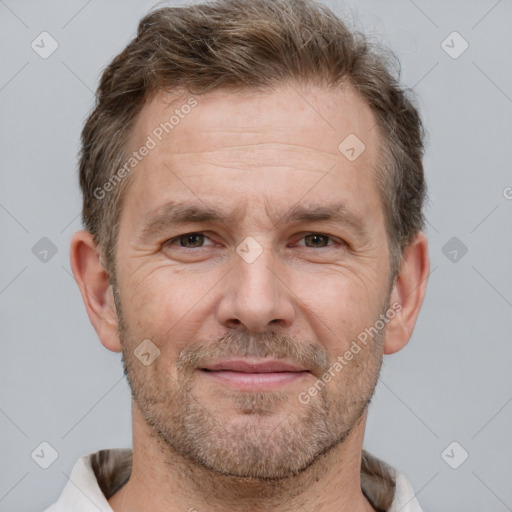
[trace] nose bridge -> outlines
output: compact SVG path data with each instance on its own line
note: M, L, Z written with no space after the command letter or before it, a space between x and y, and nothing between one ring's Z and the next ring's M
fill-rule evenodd
M237 246L236 252L233 256L233 270L228 275L218 310L219 320L225 327L244 329L256 332L265 330L271 324L281 323L284 327L290 325L293 318L294 309L288 289L284 286L278 273L278 266L271 247L262 245L259 241L252 237L248 237Z
M236 265L239 282L235 289L242 298L254 296L265 300L261 305L267 304L268 308L270 305L270 299L275 299L277 290L277 278L275 273L271 269L275 265L273 251L269 246L260 249L254 246L254 242L247 241L243 243L238 249L239 260ZM244 254L241 257L240 253Z

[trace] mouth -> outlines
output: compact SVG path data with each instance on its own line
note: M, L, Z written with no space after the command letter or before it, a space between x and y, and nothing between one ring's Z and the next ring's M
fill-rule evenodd
M205 365L205 366L199 369L204 376L214 382L245 390L271 390L303 379L311 373L308 370L285 361L280 360L244 359L231 359Z

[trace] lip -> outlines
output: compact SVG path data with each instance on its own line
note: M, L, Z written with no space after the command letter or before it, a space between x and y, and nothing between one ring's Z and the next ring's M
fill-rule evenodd
M299 367L288 362L280 360L236 359L231 359L205 365L200 369L212 371L227 371L249 373L253 374L257 373L294 372L302 372L307 371L305 368Z
M232 359L205 365L200 369L201 374L215 382L233 387L237 389L246 391L263 390L271 390L301 380L309 374L308 370L282 360L261 360L239 359Z

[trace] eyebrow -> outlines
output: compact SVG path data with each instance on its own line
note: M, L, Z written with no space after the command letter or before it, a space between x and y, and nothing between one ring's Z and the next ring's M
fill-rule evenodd
M138 241L144 241L163 232L174 225L193 223L197 224L206 223L217 223L229 228L240 216L242 210L236 209L231 212L200 205L171 201L158 208L150 217L138 236ZM363 218L348 209L344 203L335 203L326 205L312 205L297 204L282 214L274 213L271 219L274 226L289 225L295 223L317 222L328 221L347 226L358 235L364 238L367 236L367 229Z

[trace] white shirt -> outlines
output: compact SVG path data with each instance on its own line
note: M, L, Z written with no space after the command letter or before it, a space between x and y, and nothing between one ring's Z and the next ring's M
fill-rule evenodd
M129 473L126 473L128 460L130 469L132 449L108 449L93 453L79 458L72 470L70 478L57 501L43 512L113 512L107 501L122 485L126 480L125 476L119 476L121 472L129 477ZM393 476L395 484L394 498L391 506L387 512L422 512L411 485L404 474L372 455L365 451L366 457L386 468ZM373 495L368 483L365 488L364 482L373 477L361 478L362 489L369 498ZM103 492L102 487L108 493L107 497ZM95 471L100 474L99 480ZM101 473L96 469L100 468Z

